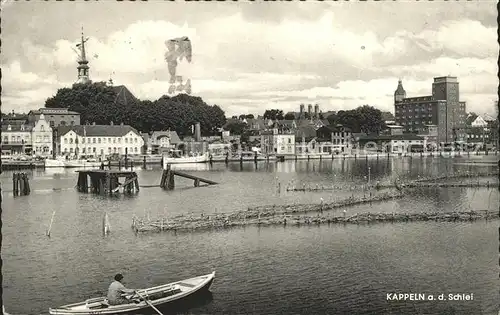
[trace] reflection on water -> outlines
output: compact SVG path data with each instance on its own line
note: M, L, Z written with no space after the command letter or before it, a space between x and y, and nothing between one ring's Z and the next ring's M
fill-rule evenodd
M184 233L134 234L131 227L133 215L167 216L182 213L199 213L230 212L257 205L320 202L362 193L362 191L287 192L283 189L289 182L325 185L357 183L365 183L369 166L371 179L387 183L397 176L442 175L456 171L485 171L485 166L455 165L452 159L373 160L291 161L280 163L215 163L202 169L185 171L220 183L219 185L194 188L191 180L177 178L175 191L164 191L158 188L143 188L138 195L106 197L75 192L76 174L74 170L32 172L30 181L33 191L30 196L12 198L10 172L1 173L3 192L2 234L3 282L3 298L7 311L14 314L38 314L56 306L87 299L104 293L116 272L124 272L127 286L137 288L149 287L211 272L217 272L210 299L177 312L187 314L419 314L487 314L496 312L498 297L497 257L491 254L498 250L498 221L465 223L433 222L349 226L253 227L206 232ZM497 189L412 189L405 198L383 203L368 204L346 209L351 213L395 211L408 212L498 208L499 196ZM415 302L388 302L384 295L391 292L474 292L475 301L447 303ZM141 186L159 184L161 169L137 170ZM102 236L102 217L105 211L109 214L112 230L106 238ZM52 212L56 210L50 238L45 236ZM276 183L281 183L282 191L277 192Z

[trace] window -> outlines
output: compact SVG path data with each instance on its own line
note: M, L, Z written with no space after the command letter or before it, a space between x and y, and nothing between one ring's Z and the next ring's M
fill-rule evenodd
M82 138L82 144L85 144L85 138Z
M121 143L121 138L116 139L118 140L118 143Z
M84 155L86 151L85 150L87 149L83 148L82 147L82 152Z
M70 149L70 153L73 153L73 150L75 149L71 148Z
M66 122L65 121L61 121L60 124L61 126L65 126L66 124Z
M106 139L108 138L103 138L103 143L106 143Z
M93 147L93 151L91 152L95 153L96 151L96 147Z
M125 143L128 143L128 138L125 138Z
M112 151L111 147L108 147L108 153L111 153L111 149Z
M92 138L92 143L94 143L95 145L96 141L96 138L94 138L96 137Z
M113 143L116 143L116 138L113 138ZM115 149L116 149L116 148L115 147Z
M68 139L66 138L64 138L64 144L67 144L68 143Z
M70 144L73 144L73 138L70 138L69 141Z
M73 126L75 122L73 120L72 122L71 120L70 125Z
M138 148L136 146L134 149L135 154L136 153L138 152Z
M44 125L41 125L40 128L41 131L44 131Z
M101 143L101 138L98 138L98 143Z
M138 141L138 139L136 137L134 142L137 143Z

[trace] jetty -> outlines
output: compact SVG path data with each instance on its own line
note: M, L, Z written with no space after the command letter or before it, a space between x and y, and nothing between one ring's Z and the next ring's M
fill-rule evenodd
M189 179L194 180L194 187L199 187L201 182L210 185L214 185L219 184L211 180L202 178L194 175L189 174L179 171L171 169L171 165L167 165L167 168L163 171L162 176L160 182L160 187L167 190L173 190L175 187L175 182L174 177L177 176Z
M134 193L139 191L138 175L133 171L109 170L79 170L78 182L77 183L77 188L79 192L88 192L103 195L112 195L117 192L122 188L125 193Z

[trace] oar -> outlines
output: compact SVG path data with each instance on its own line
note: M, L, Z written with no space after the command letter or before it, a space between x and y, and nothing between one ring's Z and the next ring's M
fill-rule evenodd
M144 297L137 291L134 292L140 297L152 308L160 315L163 315L155 306Z

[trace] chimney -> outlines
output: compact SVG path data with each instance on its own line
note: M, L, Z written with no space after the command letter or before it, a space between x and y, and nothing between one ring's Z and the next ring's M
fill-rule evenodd
M197 122L195 125L195 141L197 141L197 142L201 140L201 127L200 122Z

